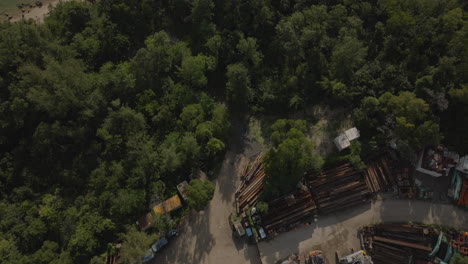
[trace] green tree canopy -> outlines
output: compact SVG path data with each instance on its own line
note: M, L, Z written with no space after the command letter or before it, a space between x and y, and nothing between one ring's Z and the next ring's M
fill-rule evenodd
M297 184L301 181L305 171L312 168L317 170L321 168L323 161L320 157L312 153L313 148L313 144L307 139L302 131L305 131L306 125L305 121L299 120L288 120L282 119L276 121L271 128L273 132L271 138L274 144L274 148L270 149L266 154L264 158L265 166L265 171L268 176L263 195L266 197L276 197L289 192L293 190Z
M213 184L210 181L206 180L203 181L198 179L193 179L187 187L186 186L187 199L189 207L194 209L198 211L202 211L207 205L213 197L214 192L215 188Z

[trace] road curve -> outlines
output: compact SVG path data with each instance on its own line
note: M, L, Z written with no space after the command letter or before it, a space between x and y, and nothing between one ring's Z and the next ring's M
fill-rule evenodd
M344 255L349 253L351 249L360 249L359 238L357 232L358 228L362 226L382 222L418 222L448 226L461 230L468 230L468 211L461 209L450 204L436 204L424 201L410 200L401 200L387 199L376 201L370 204L357 207L320 217L318 223L302 227L294 231L281 234L273 239L269 241L262 242L258 244L261 257L263 263L276 263L278 260L286 257L292 253L298 253L302 255L313 249L318 249L323 250L328 260L334 259L335 251L340 255Z

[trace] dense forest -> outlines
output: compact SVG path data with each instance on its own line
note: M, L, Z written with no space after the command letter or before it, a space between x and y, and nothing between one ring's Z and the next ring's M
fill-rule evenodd
M148 211L149 205L176 193L175 186L199 168L209 169L221 161L228 144L232 119L249 115L273 115L282 117L318 103L348 108L361 132L361 145L355 155L391 145L403 153L411 153L428 144L443 144L462 154L468 154L468 2L460 0L314 0L239 0L100 0L59 3L41 25L33 21L3 22L0 26L0 263L100 263L98 256L106 252L109 244L120 240L131 241L136 235L131 227L137 218ZM266 158L274 161L299 152L309 153L313 145L304 140L304 123L283 120L273 126L272 145L276 149ZM300 168L313 167L318 170L326 157L309 157L300 161ZM163 232L175 220L161 219L153 233ZM273 194L281 192L282 183L279 175L279 183L271 182L267 186ZM288 169L269 166L269 170L281 174Z

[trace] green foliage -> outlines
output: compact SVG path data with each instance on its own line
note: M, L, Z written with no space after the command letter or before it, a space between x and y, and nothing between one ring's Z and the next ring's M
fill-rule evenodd
M260 201L259 201L256 206L256 207L259 211L260 212L264 214L268 213L269 208L267 203Z
M72 235L68 244L68 247L74 259L79 260L90 258L97 248L102 248L102 243L99 242L107 236L111 236L115 230L115 226L113 222L109 219L104 218L96 212L86 212L83 216L78 223Z
M13 240L12 239L8 240L4 239L0 239L0 257L1 263L12 264L19 263L22 261L22 257Z
M229 110L251 110L261 115L310 117L310 110L318 102L353 113L353 121L361 132L360 145L354 142L345 158L361 168L360 154L395 142L402 154L408 154L429 144L442 143L462 155L468 154L467 131L468 36L467 5L462 1L427 1L380 0L373 4L360 1L320 2L302 1L238 1L200 0L190 1L102 0L98 1L70 1L57 4L43 23L24 21L0 23L0 225L0 263L85 263L98 261L109 243L115 243L118 234L148 210L147 205L172 195L176 185L187 178L192 171L210 164L224 153L230 133ZM278 120L271 131L272 150L268 154L273 181L267 184L265 192L274 196L293 187L301 177L300 171L321 167L323 160L312 154L310 142L306 139L307 127L304 121ZM172 225L173 219L159 219L158 232ZM140 262L142 252L135 251L134 259Z
M361 143L357 140L353 140L351 143L350 149L350 153L348 159L350 162L356 169L361 170L367 167L365 163L362 160L360 155L361 153Z
M250 101L251 101L252 95L250 83L250 79L249 72L243 64L232 64L227 67L227 74L226 72L227 82L226 84L228 100L236 107L241 108L247 106Z
M395 118L395 132L399 138L409 143L409 144L413 149L418 150L428 144L437 145L440 141L439 125L431 120L426 120L429 116L429 106L423 99L417 98L415 94L410 92L402 92L397 96L387 93L383 94L379 99L380 105L382 106L385 113L393 115Z
M305 171L311 169L319 170L323 163L322 159L312 153L313 145L305 136L303 132L306 130L306 123L302 120L291 120L279 119L271 126L272 132L271 139L274 144L274 148L270 149L266 154L264 158L265 166L265 172L269 177L265 185L264 192L264 197L276 197L289 192L295 188L295 187L302 178Z
M155 235L150 235L147 233L138 231L135 226L130 226L125 233L120 234L120 238L123 240L122 247L120 250L120 256L119 261L126 264L137 263L141 263L142 258L153 243L156 242L158 237Z
M460 255L461 254L456 254L454 258L452 259L450 263L453 264L468 264L468 257Z
M189 184L186 189L187 196L188 196L187 200L189 207L194 209L198 211L202 211L207 205L213 197L214 192L215 188L211 182L207 180L203 181L198 179L193 179Z
M263 56L258 50L258 46L255 38L247 37L249 38L241 38L236 46L240 55L243 59L245 65L252 65L250 66L255 67L257 66L261 63Z
M212 157L219 153L225 149L225 145L221 140L214 138L213 138L209 140L206 146L206 151L208 156L211 157Z
M203 87L207 85L206 71L214 69L214 63L213 58L201 55L196 56L189 56L184 58L181 66L179 70L179 75L186 83L191 85L195 87Z
M187 130L192 131L205 119L204 116L204 112L201 105L199 104L192 104L185 107L180 115L180 117L182 124Z

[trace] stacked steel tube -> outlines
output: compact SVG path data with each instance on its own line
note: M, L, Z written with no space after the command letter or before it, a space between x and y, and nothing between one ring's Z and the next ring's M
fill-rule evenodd
M312 220L312 216L316 211L316 207L311 195L306 188L300 188L290 194L281 197L270 202L269 203L269 210L267 214L262 217L263 219L264 226L268 233L276 232L282 228L286 228L305 219Z
M360 231L362 246L371 256L374 263L379 264L412 263L419 261L427 261L423 263L433 263L428 261L433 261L436 256L429 256L438 239L440 232L432 227L423 225L399 224L380 224L378 225L364 227ZM444 252L439 252L440 255L445 255Z
M323 213L328 213L362 204L368 202L370 197L370 193L363 176L361 172L353 167L349 162L347 162L329 169L327 169L320 173L306 175L307 183L320 212Z
M236 208L237 214L244 211L255 204L258 200L258 196L264 185L266 177L264 170L264 166L262 162L262 155L258 155L254 162L250 164L246 162L242 170L241 175L241 182L239 186L236 191Z

